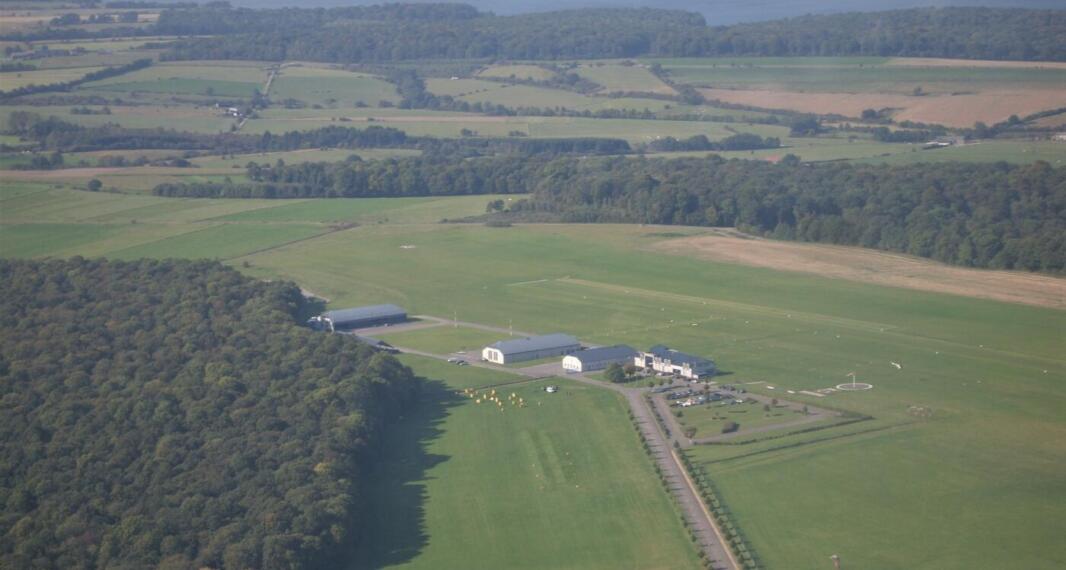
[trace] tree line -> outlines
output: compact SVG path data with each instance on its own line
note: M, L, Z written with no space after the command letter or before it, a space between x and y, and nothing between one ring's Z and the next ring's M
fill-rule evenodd
M157 261L113 262L76 258L60 261L0 261L0 389L5 394L0 419L0 565L6 568L196 568L285 570L336 567L360 527L373 523L361 509L362 479L373 459L384 427L414 402L420 384L407 367L347 336L316 333L294 323L304 300L295 284L252 280L216 262Z
M409 148L440 156L464 157L497 154L624 154L633 151L624 139L589 137L557 138L491 138L441 139L430 137L413 137L396 128L371 125L364 128L328 126L306 131L290 131L276 135L268 131L260 135L232 133L205 134L163 129L130 129L111 124L99 126L80 126L53 116L45 117L28 111L14 111L9 114L6 133L36 142L41 149L68 152L109 150L172 149L216 154L254 153L327 148Z
M680 11L649 9L584 9L497 17L463 5L431 4L414 6L396 5L357 8L254 10L218 6L164 11L154 29L156 34L216 36L179 41L165 57L175 59L209 59L306 60L351 63L430 59L478 59L549 60L590 58L736 56L901 56L1066 61L1066 11L999 8L921 8L880 12L816 15L765 22L708 27L701 15Z
M528 198L515 201L507 211L491 215L490 220L637 223L735 227L750 233L778 239L852 245L906 253L957 265L1061 273L1066 269L1066 168L1054 168L1042 161L1028 165L935 163L908 165L804 164L790 154L777 163L719 158L564 157L507 155L460 161L424 158L363 162L249 166L250 183L206 183L162 184L153 189L156 195L178 197L259 198L345 197L509 193L531 193Z
M351 160L335 163L312 162L290 165L279 162L273 165L248 164L249 183L162 183L153 188L153 195L169 197L237 198L312 198L464 195L528 193L539 179L543 166L552 159L517 155L461 160L434 157L390 159L373 161Z
M149 67L153 63L151 59L137 59L129 64L109 67L88 73L81 78L65 82L40 85L33 84L18 88L0 92L0 100L42 93L67 91L82 84L114 77Z

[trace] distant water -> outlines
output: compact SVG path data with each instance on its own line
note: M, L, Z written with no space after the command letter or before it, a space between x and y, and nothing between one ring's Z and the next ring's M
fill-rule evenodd
M509 14L589 7L649 7L684 10L702 13L710 25L721 25L783 18L809 14L821 14L854 11L877 11L893 9L938 6L975 6L1066 9L1066 0L800 0L551 0L447 0L472 5L483 11L491 11L498 14ZM231 0L232 5L252 7L279 7L283 6L322 7L380 4L386 0ZM416 3L421 0L399 0Z

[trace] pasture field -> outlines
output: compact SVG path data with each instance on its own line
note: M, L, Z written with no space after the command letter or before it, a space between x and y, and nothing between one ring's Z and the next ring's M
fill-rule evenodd
M109 106L113 114L77 115L71 113L72 106L53 106L11 105L0 107L0 126L6 128L8 118L11 112L22 111L39 114L43 117L53 116L67 122L85 126L101 126L112 122L126 128L158 128L173 129L180 125L180 130L206 134L228 132L234 121L214 108L151 102L152 104L133 106ZM89 106L98 112L102 106Z
M586 64L577 70L577 74L602 86L604 92L641 92L674 95L676 91L653 74L644 67L603 64Z
M203 95L226 97L250 97L258 90L262 90L268 77L268 73L263 65L255 62L213 62L212 65L179 64L161 63L148 68L82 85L78 90L113 92L136 92Z
M311 104L344 107L354 107L358 102L375 108L381 101L398 102L399 97L394 86L375 76L335 69L303 66L287 66L280 71L271 86L270 96L279 101L292 98Z
M229 61L212 61L210 65L199 65L194 62L158 63L150 67L122 75L86 84L85 87L95 87L112 84L133 82L144 83L163 80L184 79L192 79L208 81L226 81L264 85L268 77L267 64L259 62Z
M504 78L528 79L537 80L550 80L555 74L550 70L538 65L528 64L502 64L500 65L491 65L479 71L476 75L481 77Z
M625 414L626 402L614 393L561 380L534 382L502 388L505 403L512 392L526 401L526 407L480 403L454 393L481 372L405 356L415 371L432 379L417 406L386 435L386 455L373 476L369 495L376 524L368 526L360 556L352 568L608 568L657 569L698 567L698 559ZM562 393L549 396L542 389L549 383L562 384Z
M517 84L509 84L470 79L428 79L426 88L439 95L449 95L464 101L490 103L512 107L520 107L561 108L578 111L595 111L603 109L630 109L638 111L648 110L657 112L677 104L671 101L635 97L625 98L611 98L585 95L565 90Z
M227 97L252 97L261 86L254 83L223 80L187 78L168 78L150 81L131 81L116 83L111 83L85 88L96 91L165 93L176 94L188 94Z
M958 65L944 65L942 59L938 65L892 65L888 58L801 58L706 58L646 60L661 63L671 79L680 83L731 89L749 89L770 88L791 91L822 92L908 93L920 85L928 93L946 93L1022 86L1049 88L1057 88L1066 82L1066 69L1057 67L971 67L966 60L957 60Z
M436 354L449 354L459 351L465 351L472 354L479 353L480 349L489 344L506 338L506 333L495 332L461 326L457 328L450 325L440 325L435 327L401 332L390 332L386 330L381 333L374 335L394 345L406 347Z
M89 73L103 69L103 67L77 67L66 69L40 69L31 71L11 72L0 73L0 91L8 91L32 85L47 85L66 82L80 79Z

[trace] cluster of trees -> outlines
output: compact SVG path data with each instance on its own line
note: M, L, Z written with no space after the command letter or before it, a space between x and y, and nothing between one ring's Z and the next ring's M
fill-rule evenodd
M846 164L804 165L790 155L777 164L710 157L706 159L559 159L549 164L529 199L515 202L506 216L537 216L572 222L619 222L727 226L778 239L845 244L907 253L958 265L1062 273L1066 268L1066 168L1054 168L1042 161L1028 165L931 163L900 166Z
M165 129L128 129L116 125L88 126L76 125L53 116L45 117L32 112L15 111L9 114L6 133L38 142L42 148L69 151L144 149L181 149L213 152L218 154L281 151L314 148L390 148L415 146L419 139L409 138L402 130L374 125L362 129L336 126L329 126L309 131L292 131L277 135L267 132L261 135L247 135L231 133L209 134L194 133Z
M446 4L417 4L327 9L247 10L220 6L164 11L153 30L160 35L211 35L216 37L179 41L167 57L178 59L235 59L306 60L340 62L377 62L423 59L550 59L615 58L646 56L840 56L845 55L954 57L980 59L1066 60L1066 47L1061 40L1066 31L1066 13L1061 11L982 8L926 8L881 12L822 15L710 28L699 14L655 9L588 9L504 16L481 13L469 6Z
M661 152L676 151L722 151L751 150L777 148L781 146L780 139L773 137L764 138L758 135L750 133L738 133L716 142L711 141L704 135L697 135L684 139L679 140L673 137L665 137L651 141L646 145L648 149Z
M128 64L109 67L96 71L88 73L81 78L65 82L42 85L30 85L6 91L0 91L0 100L41 93L50 92L67 91L82 84L118 76L148 67L152 64L152 60L147 58L137 60Z
M34 153L28 163L16 163L9 166L13 170L51 170L61 168L65 162L63 154L57 151L47 155L44 154Z
M156 195L182 197L286 198L531 193L530 198L516 201L497 219L578 222L625 222L735 227L748 232L779 239L853 245L902 252L959 265L1062 273L1066 268L1066 168L1054 168L1042 161L1030 165L937 163L906 165L803 164L791 154L776 164L716 157L673 159L610 157L577 158L571 157L508 155L459 161L431 157L369 162L321 163L249 168L250 184L164 184L155 188Z
M293 323L303 300L294 284L255 281L215 262L154 261L112 262L75 258L63 261L0 261L0 389L5 396L0 415L0 558L4 568L196 568L286 570L335 567L358 526L370 523L360 510L361 476L368 469L383 427L414 399L420 383L395 359L344 336L316 333Z
M134 11L126 11L113 14L105 14L97 13L88 15L83 19L78 13L66 13L59 16L55 17L50 21L50 25L57 26L74 26L84 24L101 24L124 23L137 23L140 15Z
M416 148L433 155L462 157L495 154L620 154L631 152L629 144L623 139L584 137L549 139L512 138L504 139L472 139L452 140L410 136L398 129L373 125L363 128L328 126L308 131L291 131L277 135L267 132L260 135L247 135L234 133L206 134L160 129L128 129L113 125L91 127L74 124L52 116L47 118L32 112L16 111L9 114L6 132L38 143L41 148L69 152L77 151L151 149L176 149L224 154L268 152L323 148Z
M247 172L252 183L163 183L153 189L154 195L172 197L247 198L318 198L498 194L527 193L539 179L541 171L549 159L519 155L454 161L437 158L410 158L373 161L350 160L338 163L305 163L290 165L279 163L272 166L248 165Z

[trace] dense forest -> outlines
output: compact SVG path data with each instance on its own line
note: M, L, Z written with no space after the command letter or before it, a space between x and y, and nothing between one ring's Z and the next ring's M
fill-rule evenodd
M701 15L689 12L651 9L586 9L504 16L482 13L469 6L448 4L392 5L354 8L253 10L214 4L202 8L164 11L152 31L160 35L214 35L178 42L164 57L178 59L308 60L347 63L363 63L423 59L579 59L583 58L734 56L905 56L1066 61L1066 11L981 8L932 8L811 16L731 26L708 27Z
M154 261L114 262L76 258L64 261L0 261L0 394L0 529L0 567L53 569L130 568L302 569L336 567L341 547L363 523L359 485L383 426L414 398L419 384L408 368L348 337L315 333L294 323L303 298L294 284L257 282L215 262Z
M1042 161L1030 165L933 163L902 166L835 164L808 165L789 155L777 165L761 161L727 160L717 157L677 159L612 158L530 158L516 155L455 161L414 158L388 161L252 166L247 171L253 182L240 184L163 184L153 190L157 195L179 197L274 198L392 196L500 193L532 193L499 215L509 220L584 222L628 222L736 227L744 231L780 239L855 245L907 253L959 265L1062 273L1066 268L1066 168L1054 168Z

